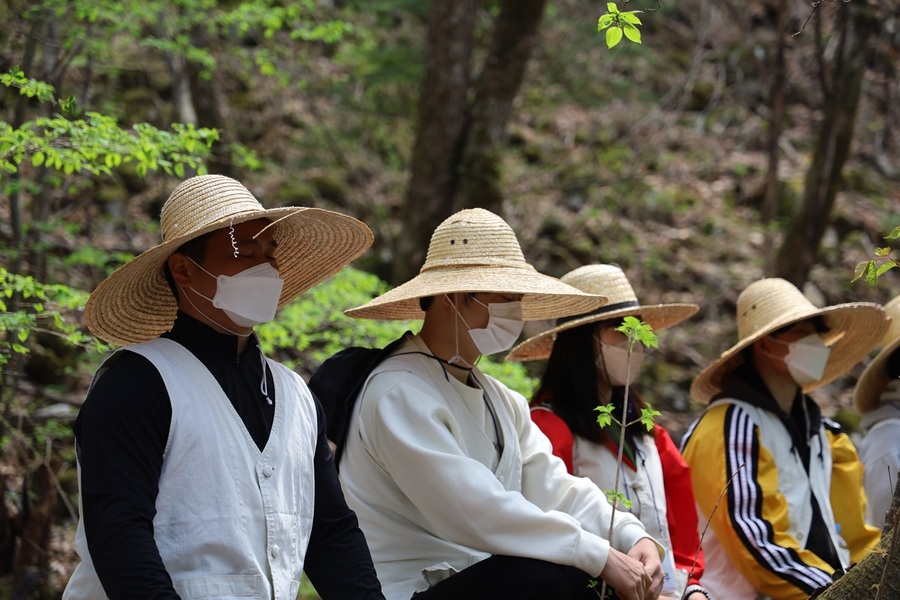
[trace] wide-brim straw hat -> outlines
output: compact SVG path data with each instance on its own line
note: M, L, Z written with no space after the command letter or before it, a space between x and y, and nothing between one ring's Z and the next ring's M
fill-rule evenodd
M373 241L373 234L365 224L349 216L323 209L292 207L265 209L249 190L236 180L220 175L204 175L188 179L175 188L161 210L160 224L163 242L145 251L107 277L90 296L85 311L85 324L94 335L112 344L125 345L150 340L171 329L177 313L177 302L163 275L163 266L170 255L186 242L218 229L257 219L269 219L277 243L276 256L279 272L284 279L279 308L306 290L334 274L368 249Z
M766 336L784 327L816 317L821 317L829 330L822 335L825 345L831 349L821 380L802 386L803 392L807 393L841 376L868 354L883 334L888 325L884 310L876 303L847 303L817 309L791 282L778 278L768 278L751 283L739 296L737 303L737 322L739 342L721 354L720 358L705 369L692 384L690 394L699 403L706 403L721 391L720 383L723 376L740 364L742 351Z
M544 360L550 356L557 334L563 331L598 322L632 315L650 326L654 332L674 326L695 314L699 309L698 305L677 303L669 304L641 305L631 285L622 269L616 265L602 264L595 264L580 267L561 277L562 281L588 293L603 294L609 298L609 302L589 314L567 319L553 328L532 337L512 349L505 359L512 361Z
M423 318L425 314L419 304L419 298L462 292L522 294L523 320L541 320L591 311L606 302L606 297L586 293L539 272L526 262L514 232L503 219L487 210L475 208L460 211L448 218L436 228L431 238L425 263L416 277L361 306L344 311L350 317L383 320L410 320Z
M880 398L890 380L885 369L885 363L892 353L900 347L900 295L884 305L885 312L891 319L887 330L879 344L881 350L865 369L859 379L854 391L854 403L858 411L864 413L878 407L880 403Z

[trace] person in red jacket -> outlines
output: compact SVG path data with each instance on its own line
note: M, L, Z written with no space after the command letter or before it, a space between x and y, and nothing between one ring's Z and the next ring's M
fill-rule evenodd
M661 598L704 600L710 597L701 583L704 565L698 530L698 519L689 469L668 433L657 424L649 431L639 422L627 425L622 465L617 467L620 430L615 423L603 428L598 425L595 406L613 404L615 416L622 414L626 380L634 381L642 356L642 348L635 344L629 361L626 335L616 330L627 315L637 317L657 331L670 327L692 316L699 308L692 304L641 305L622 269L614 265L596 264L581 267L562 277L566 283L589 293L601 293L609 297L609 303L590 313L559 321L556 327L527 340L512 350L506 359L514 361L549 359L539 388L532 402L531 418L551 441L554 453L564 461L570 473L589 478L603 490L617 489L629 502L630 510L665 548L666 556L663 564L666 577ZM646 405L630 385L626 423L635 421Z

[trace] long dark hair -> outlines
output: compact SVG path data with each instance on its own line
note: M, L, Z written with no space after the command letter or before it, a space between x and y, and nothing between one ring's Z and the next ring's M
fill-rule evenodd
M599 405L608 403L599 397L593 335L598 328L617 326L618 322L610 320L581 326L559 332L556 339L539 387L534 397L535 403L547 405L565 422L573 434L603 445L608 439L618 444L618 436L610 437L610 428L601 428L596 421L597 413L594 409ZM627 421L632 421L646 405L629 385L630 404L628 408ZM624 387L617 386L612 388L611 401L615 408L616 419L620 419L624 398ZM640 422L627 427L626 432L635 435L647 435L647 430Z

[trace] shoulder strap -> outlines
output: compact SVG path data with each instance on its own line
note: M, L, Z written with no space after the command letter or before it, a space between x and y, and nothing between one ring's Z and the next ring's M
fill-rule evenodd
M406 334L381 349L353 346L340 351L323 362L310 379L309 387L322 404L326 418L328 438L336 445L334 456L335 465L338 466L344 450L346 438L355 404L363 385L373 370L396 350L404 341Z

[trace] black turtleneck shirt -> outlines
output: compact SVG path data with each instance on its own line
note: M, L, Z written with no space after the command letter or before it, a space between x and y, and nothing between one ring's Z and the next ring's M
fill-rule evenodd
M125 350L116 353L99 371L74 424L80 468L82 515L90 556L102 585L110 599L178 599L162 562L153 535L153 521L172 412L168 392L158 371L146 358ZM303 568L322 598L383 599L369 551L355 515L344 500L326 437L326 428L321 405L316 401L319 433L315 458L315 502L313 528ZM236 336L220 333L180 312L171 331L161 336L180 343L200 360L215 378L261 451L265 446L273 423L276 399L272 373L266 368L268 402L261 389L263 363L255 337L251 336L245 349L238 354Z

